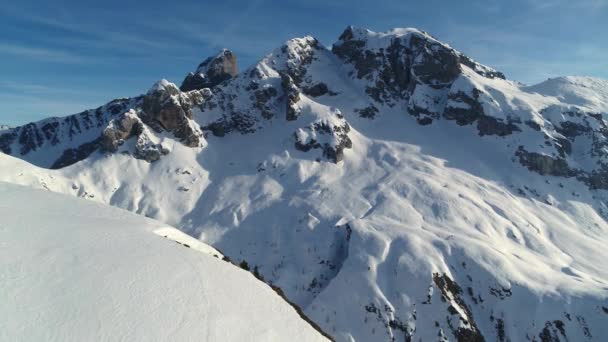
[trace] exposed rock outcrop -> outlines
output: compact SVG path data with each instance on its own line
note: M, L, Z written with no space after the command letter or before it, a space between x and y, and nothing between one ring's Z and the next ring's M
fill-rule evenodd
M476 88L468 95L458 88L453 90L453 86L463 73L463 68L469 68L482 77L504 79L504 74L484 66L437 40L425 32L414 29L398 29L384 33L378 33L363 29L348 27L342 34L338 43L334 44L332 50L339 58L353 66L352 76L367 82L366 92L375 102L393 107L402 100L407 103L408 112L417 117L417 121L422 125L427 125L442 116L451 120L456 120L459 125L471 124L478 121L479 135L495 135L504 136L520 129L511 122L505 122L485 115L482 107L478 100L479 92ZM459 105L450 106L455 103Z
M17 127L0 132L0 150L7 154L17 155L37 165L45 167L58 168L70 165L87 157L99 147L99 138L103 129L111 119L136 105L138 98L131 99L123 98L114 100L103 106L76 114L59 118L51 118ZM29 159L33 154L42 150L46 150L45 163L40 164L38 159ZM60 146L66 146L53 159L53 155L47 151Z
M151 162L158 160L163 155L168 153L167 148L158 143L154 142L151 137L152 135L143 123L136 110L131 110L123 114L120 118L112 120L103 132L101 140L101 146L104 151L111 152L119 151L119 147L123 145L125 141L132 137L136 137L135 148L133 152L135 157Z
M57 160L51 165L50 169L59 169L76 163L79 161L83 160L89 156L94 152L98 150L101 144L101 137L90 142L86 142L75 148L67 148Z
M140 135L144 129L143 124L135 110L130 110L122 115L122 117L112 120L104 130L103 130L101 142L101 146L105 151L112 152L116 152L120 146L124 143L125 140L131 137Z
M344 150L352 148L352 142L348 134L350 131L350 127L340 112L337 109L330 118L324 119L320 119L303 128L298 129L294 134L295 144L296 149L306 152L312 149L321 149L323 152L323 156L332 162L337 163L343 160L344 156Z
M154 85L143 98L142 112L142 121L157 131L166 130L172 132L177 139L186 146L193 147L197 147L201 145L202 141L202 132L196 123L192 119L192 113L191 109L195 106L201 104L203 100L203 95L199 92L182 93L175 85L165 80L161 80Z
M223 49L220 53L213 57L209 57L200 64L195 72L192 72L188 74L182 83L180 89L185 92L193 90L199 90L205 88L211 88L227 80L236 76L238 72L236 55L231 51L227 49Z
M125 141L131 138L136 137L134 156L152 162L166 154L170 151L160 143L154 132L159 133L165 131L172 133L175 138L188 147L201 147L204 138L201 129L192 119L191 108L203 102L203 94L196 91L183 93L173 84L165 80L161 80L152 87L142 99L141 107L129 110L111 121L103 131L101 141L101 146L104 151L111 152L116 152Z
M317 97L325 95L327 95L334 96L338 94L330 90L326 84L322 82L320 82L311 86L303 88L303 93L311 97Z
M467 125L477 123L478 134L481 136L488 135L506 136L522 130L514 123L510 120L501 119L486 115L479 99L481 93L479 89L473 88L470 94L465 93L461 89L457 89L448 93L448 101L443 113L443 117L449 120L453 120L459 125Z
M297 107L297 103L300 99L300 93L298 88L295 84L292 78L286 73L281 73L281 77L283 90L286 98L286 120L291 121L296 120L299 114L299 108Z
M469 66L482 76L492 78L505 78L502 74L494 70L481 65L446 45L438 41L425 32L413 29L401 29L385 33L377 33L350 26L342 34L337 43L333 45L332 50L339 58L348 63L353 65L357 78L370 81L366 91L375 101L389 105L395 105L397 101L410 99L416 91L421 92L426 87L430 88L431 93L437 90L448 89L461 73L462 69L461 64ZM408 106L414 115L425 114L438 116L441 111L411 102ZM382 44L368 46L369 39L375 39Z

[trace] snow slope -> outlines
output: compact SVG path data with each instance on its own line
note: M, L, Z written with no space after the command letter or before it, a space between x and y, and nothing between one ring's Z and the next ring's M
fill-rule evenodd
M579 79L526 88L416 29L396 29L382 34L349 26L330 51L312 37L292 39L247 70L210 89L194 90L201 100L192 109L191 117L205 134L205 146L191 148L166 135L170 152L152 163L129 155L136 139L126 138L117 153L97 152L61 170L34 169L31 173L20 173L21 161L10 160L11 166L0 170L0 178L84 197L158 219L218 248L236 263L246 262L257 275L280 289L330 335L340 341L420 340L425 341L603 341L608 339L608 270L602 265L608 256L608 196L608 127L604 105L608 100L600 80Z
M281 341L288 339L318 341L325 340L268 286L258 281L250 274L221 260L221 253L163 224L117 209L61 195L0 182L0 246L0 341ZM178 245L171 238L181 241Z
M581 77L570 76L549 79L536 85L526 87L522 88L529 92L535 92L543 95L556 97L562 101L574 105L583 106L594 112L604 112L608 111L608 81L603 79L588 77Z

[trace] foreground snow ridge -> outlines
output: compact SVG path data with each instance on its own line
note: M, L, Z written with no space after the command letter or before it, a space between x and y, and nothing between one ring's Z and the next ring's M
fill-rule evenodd
M326 341L268 286L258 281L250 274L214 257L218 252L196 240L190 241L181 233L160 223L117 209L48 192L0 182L0 324L0 341L283 341L292 339L302 341ZM187 243L192 243L194 248L186 248ZM161 236L175 239L179 244Z

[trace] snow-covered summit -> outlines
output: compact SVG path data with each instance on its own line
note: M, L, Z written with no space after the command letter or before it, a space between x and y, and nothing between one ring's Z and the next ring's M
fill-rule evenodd
M561 101L573 105L584 107L589 111L600 113L603 112L608 112L608 80L604 80L599 78L574 76L552 78L535 85L524 87L526 91L538 93L547 96L557 97Z
M148 95L158 92L164 92L162 91L170 92L175 94L179 93L179 88L174 84L165 79L162 79L153 84L153 85L147 92Z
M76 163L56 171L37 169L36 177L25 179L16 170L7 176L23 184L44 184L51 189L111 204L161 220L209 243L274 286L279 287L327 332L340 341L397 340L515 341L524 340L605 340L608 336L604 321L608 311L608 273L602 268L608 229L608 126L604 112L592 110L603 96L601 83L562 81L559 92L545 93L506 79L500 72L480 64L420 30L398 29L383 33L349 27L330 50L313 37L291 39L246 70L210 88L170 94L164 91L147 100L142 97L110 118L115 132L117 151L95 150ZM205 147L182 143L162 113L172 118L185 117ZM44 132L39 122L31 129L12 130L13 135L0 135L0 144L11 140L11 153L18 156L24 132ZM164 154L153 161L134 157L143 135ZM583 94L587 90L591 102L567 100L569 93ZM26 151L21 158L41 158ZM53 151L44 143L38 150Z

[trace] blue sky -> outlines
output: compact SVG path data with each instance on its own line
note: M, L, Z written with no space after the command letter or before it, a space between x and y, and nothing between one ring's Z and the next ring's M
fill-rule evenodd
M481 1L335 0L281 1L267 0L233 1L189 1L69 0L37 1L2 1L0 9L0 123L15 125L55 115L66 115L100 105L114 98L136 95L145 91L158 79L165 78L177 83L203 59L223 47L230 48L237 53L242 70L289 38L312 35L329 47L347 25L363 26L376 31L383 31L396 27L416 27L424 30L477 60L505 72L508 78L534 84L550 77L564 75L583 75L608 78L608 0L543 0Z

